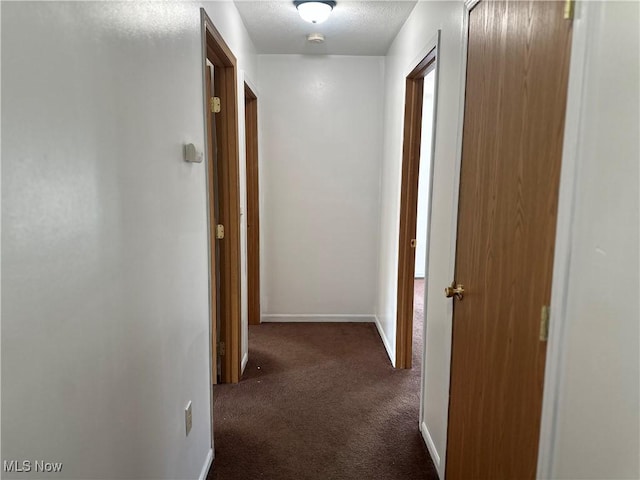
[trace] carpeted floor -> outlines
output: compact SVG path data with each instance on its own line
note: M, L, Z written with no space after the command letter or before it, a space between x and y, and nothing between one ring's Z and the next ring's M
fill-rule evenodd
M215 461L208 480L263 479L277 480L330 479L437 479L436 473L418 429L420 372L422 341L422 297L423 281L416 281L414 331L414 368L410 370L393 370L374 324L366 323L311 324L307 323L272 323L249 327L250 358L241 382L236 385L219 385L214 388Z

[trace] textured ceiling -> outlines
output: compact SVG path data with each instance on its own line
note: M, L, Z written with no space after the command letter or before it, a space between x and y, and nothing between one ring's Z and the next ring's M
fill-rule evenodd
M318 26L301 20L292 1L274 0L253 1L235 0L235 3L259 54L325 54L348 55L385 55L391 43L416 4L416 0L390 1L384 0L364 1L338 0L337 4L328 20ZM316 32L324 34L327 41L318 45L307 42L306 35Z

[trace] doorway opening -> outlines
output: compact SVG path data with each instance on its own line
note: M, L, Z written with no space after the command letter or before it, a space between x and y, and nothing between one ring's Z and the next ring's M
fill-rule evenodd
M246 82L244 83L245 113L246 163L246 212L247 234L247 286L248 308L248 324L258 326L261 322L260 299L260 243L259 198L258 141L258 103L256 94Z
M397 314L396 347L396 368L412 368L414 330L419 329L418 333L423 331L424 311L423 301L426 278L426 257L428 236L429 208L431 193L431 166L432 162L435 106L436 50L435 46L417 65L406 78L405 112L400 215Z
M201 9L203 52L205 128L207 139L206 155L207 165L207 186L209 221L210 255L211 369L211 383L238 383L241 374L240 291L240 217L237 88L237 76L236 59L205 11Z

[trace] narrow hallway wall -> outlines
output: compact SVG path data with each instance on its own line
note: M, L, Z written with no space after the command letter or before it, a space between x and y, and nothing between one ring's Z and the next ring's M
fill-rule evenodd
M204 146L200 3L170 2L2 2L2 459L63 461L62 478L69 479L199 478L211 455L207 225L205 165L183 162L183 143L194 143L201 152ZM232 2L210 2L204 6L238 59L239 68L255 73L255 49ZM185 436L184 407L192 400L193 430ZM13 473L6 478L22 478L24 474Z
M263 321L373 321L376 289L378 221L382 123L383 61L381 57L339 56L259 55L259 66L261 101L259 108L263 197L264 205L261 222L263 232Z
M584 2L580 8L589 8L585 21L577 14L580 30L587 28L586 66L575 85L583 85L584 91L578 92L582 101L577 142L568 147L576 150L575 197L570 258L559 261L570 261L566 303L565 336L562 346L563 358L556 411L556 430L552 453L551 477L561 479L604 478L640 478L640 310L637 296L640 289L639 255L640 237L639 161L640 101L640 34L638 30L639 2Z
M450 248L454 215L453 208L455 165L458 154L459 113L461 86L463 1L426 1L418 3L391 46L385 60L385 108L380 237L377 313L380 329L386 338L390 358L395 359L397 292L399 212L405 91L405 77L428 52L423 50L440 29L441 46L437 76L437 111L433 176L431 233L428 261L425 314L427 329L425 339L427 354L424 365L426 380L424 384L422 413L423 429L427 431L427 444L440 476L444 478L444 462L448 408L450 351L451 341L451 302L444 298L442 290L451 280L452 252Z

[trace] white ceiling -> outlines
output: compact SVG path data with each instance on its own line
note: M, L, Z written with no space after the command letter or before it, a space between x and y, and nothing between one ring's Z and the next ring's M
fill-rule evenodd
M385 55L391 43L416 4L416 0L391 1L387 0L357 1L351 0L337 0L337 4L327 21L317 25L306 22L300 18L292 0L234 0L239 12L259 54L324 54L347 55ZM327 41L318 45L307 42L306 35L316 32L324 34Z

